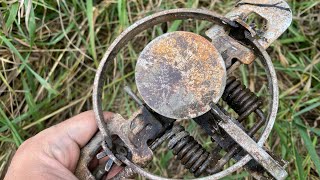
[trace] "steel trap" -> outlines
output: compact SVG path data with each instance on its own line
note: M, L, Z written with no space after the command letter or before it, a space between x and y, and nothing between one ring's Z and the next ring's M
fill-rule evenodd
M94 83L93 104L99 131L96 135L82 150L76 174L81 179L99 179L110 170L114 164L125 166L124 170L114 178L119 179L128 178L138 174L149 179L168 179L153 174L143 169L153 158L153 153L164 141L168 142L168 147L182 164L198 179L220 179L244 167L255 179L285 179L288 174L285 170L286 162L278 158L262 146L271 132L276 117L278 105L278 87L276 75L271 59L265 49L285 31L291 23L292 17L291 11L287 3L281 0L245 0L237 3L235 8L224 17L207 10L199 9L176 9L159 12L138 21L125 30L110 46L104 56L97 71ZM212 42L195 33L180 31L166 33L156 38L147 44L139 56L135 69L135 79L140 96L136 95L127 86L125 90L140 107L127 121L119 114L115 114L105 122L102 109L102 93L107 67L121 49L140 32L159 24L175 20L187 20L185 19L202 20L214 23L213 27L205 32ZM241 82L231 75L241 64L250 65L256 59L262 63L267 77L267 84L269 96L262 98L269 98L269 104L263 104L263 99L247 88ZM175 121L179 119L191 119L204 129L206 133L217 145L210 153L205 149L181 126ZM88 164L94 158L100 159L108 155L109 159L105 165L97 167L94 171L89 171ZM266 24L257 28L254 23L248 21L252 14L261 19ZM235 117L229 114L219 103L220 98L237 113ZM244 120L251 114L255 114L255 125L248 129ZM232 159L236 161L231 167L224 167ZM267 109L266 113L261 109ZM221 151L226 152L222 156Z

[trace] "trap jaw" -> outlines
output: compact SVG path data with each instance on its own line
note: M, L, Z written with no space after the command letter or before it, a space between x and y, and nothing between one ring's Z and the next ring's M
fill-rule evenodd
M99 132L82 150L76 173L80 179L99 179L116 164L126 166L117 178L125 178L137 173L149 179L167 179L152 174L141 168L145 166L152 160L153 152L159 145L168 140L168 146L186 168L197 177L203 175L203 179L219 179L232 173L241 168L248 170L252 176L258 179L262 179L266 176L283 179L288 175L284 168L285 164L282 160L278 161L262 147L270 133L274 123L278 106L278 88L276 76L271 60L265 49L287 29L291 22L292 16L288 5L283 1L266 0L254 1L239 1L234 10L223 17L207 10L193 9L177 9L159 12L138 21L123 32L109 47L98 68L94 84L93 101ZM205 33L213 42L209 43L202 37L193 33L183 32L176 32L164 34L148 44L139 56L136 67L136 83L143 101L127 88L129 94L140 106L139 110L126 121L120 114L115 114L105 122L102 111L102 91L107 63L111 62L123 46L140 32L155 25L162 23L181 19L193 19L210 21L216 24ZM266 72L270 99L267 114L262 111L262 100L230 75L241 64L251 64L257 56L261 60ZM191 118L201 126L217 145L209 154L182 126L176 125L175 119ZM248 16L254 12L266 22L266 26L259 30L245 23ZM92 172L88 170L88 164L97 155L98 159L108 155L109 159L105 165L98 167ZM231 116L221 107L217 103L221 97L238 115L237 119ZM252 113L256 114L257 123L251 128L247 130L244 120ZM232 158L237 162L223 171L223 168ZM117 139L112 139L110 135L116 135ZM222 150L225 154L221 155Z

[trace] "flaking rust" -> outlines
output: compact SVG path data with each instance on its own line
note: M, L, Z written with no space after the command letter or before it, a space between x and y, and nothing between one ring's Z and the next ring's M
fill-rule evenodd
M269 47L281 34L285 32L290 25L292 20L292 13L289 6L285 1L281 0L242 0L238 2L233 10L226 14L226 17L232 20L240 22L243 26L245 24L249 16L255 13L256 15L261 17L265 23L265 27L257 32L256 36L257 40L261 45L265 49ZM228 29L218 25L215 25L207 31L206 34L209 38L211 38L216 47L223 57L226 62L227 67L231 65L233 59L239 60L242 64L251 64L256 57L251 49L240 43L228 35L229 34ZM253 27L254 28L255 24L247 24Z
M158 113L167 117L177 119L184 119L197 117L209 111L209 102L217 102L222 95L226 80L226 72L223 60L215 47L207 40L202 36L189 32L176 31L176 32L168 33L158 37L148 44L144 49L140 55L136 67L136 83L139 91L142 97L149 107Z

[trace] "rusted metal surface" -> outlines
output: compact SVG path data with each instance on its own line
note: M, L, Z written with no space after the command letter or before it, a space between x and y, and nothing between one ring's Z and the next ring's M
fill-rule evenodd
M131 158L132 162L140 165L144 165L144 164L152 159L153 153L151 149L150 150L147 144L147 141L154 138L161 129L161 124L157 124L155 125L150 123L153 117L149 113L145 108L141 108L131 116L128 120L124 119L120 114L114 114L112 118L108 123L107 127L111 135L117 135L122 141L125 145L128 150L131 154ZM149 122L146 125L144 119L148 119Z
M215 117L210 113L206 113L204 118L203 116L193 119L202 127L204 127L208 134L213 138L214 142L220 144L211 152L211 156L213 159L211 162L211 167L206 170L208 174L213 174L218 172L222 170L225 164L232 158L238 161L242 158L245 154L239 145L234 142L230 136L216 126L218 126L219 118ZM264 113L259 108L262 102L259 102L259 98L254 95L250 90L245 88L240 82L233 77L229 77L227 81L227 85L222 98L226 101L228 105L238 113L239 117L237 118L236 125L245 131L245 128L238 122L242 122L251 112L255 111L258 117L258 122L249 130L247 134L251 137L265 124L265 118ZM254 173L254 178L260 178L264 177L263 172L263 168L258 164L254 161L254 166L248 166L244 167L251 173L249 174ZM222 157L219 153L223 148L227 153Z
M235 60L239 60L241 63L246 64L250 64L255 58L254 52L253 54L250 49L249 49L238 41L229 36L225 29L223 27L219 26L214 26L214 28L209 29L206 33L206 35L212 39L212 42L221 54L226 63L226 67L229 68Z
M219 179L243 167L254 157L256 161L261 162L265 167L269 162L271 166L266 168L270 171L276 169L271 174L281 178L285 175L279 166L275 165L274 161L267 156L261 147L269 135L274 123L277 111L278 103L278 95L277 82L274 69L271 60L265 50L266 43L261 46L259 41L266 41L271 44L272 37L269 36L263 37L263 33L256 33L246 24L244 24L244 15L234 17L234 19L230 20L205 10L191 9L176 9L174 10L164 11L142 19L131 26L126 30L111 44L103 58L97 72L94 84L93 99L94 110L96 114L96 119L102 135L102 145L105 155L109 156L112 161L125 163L128 166L123 175L130 174L134 171L149 179L168 179L153 175L139 167L152 158L152 151L147 146L145 142L141 143L133 137L149 127L144 124L145 120L141 121L137 120L133 125L124 123L122 116L116 118L118 122L112 125L104 123L101 103L102 101L102 89L106 74L105 72L107 64L112 61L121 48L136 35L142 31L157 24L178 19L194 19L205 20L217 23L221 31L214 31L211 28L208 32L209 37L214 38L213 41L218 51L214 51L215 54L220 53L226 62L227 69L235 63L231 60L236 56L243 63L247 64L251 63L253 58L259 57L265 68L268 80L268 88L271 100L269 102L269 110L267 115L266 124L260 137L256 143L244 133L238 125L231 124L228 132L234 137L238 131L242 135L235 141L241 143L243 136L251 140L244 140L248 145L252 145L256 148L252 150L246 147L250 154L246 155L236 163L228 168L222 171L200 179ZM111 151L115 148L111 138L111 134L117 134L127 147L129 151L135 153L135 157L126 157L122 154L115 154ZM279 10L285 10L285 8L278 4L269 5L265 3L252 5L252 1L241 1L238 5L239 10L234 12L242 12L240 7L255 6L266 9L260 12L268 11L268 8ZM166 57L167 53L163 53L158 54L158 59L170 59L163 61L158 61L156 57L151 61L156 61L159 66L164 62L167 67L177 67L172 59ZM177 113L180 117L185 118L195 117L202 114L189 111L183 117L184 113ZM198 87L183 83L178 86L194 90ZM243 39L228 35L225 30L244 36ZM160 144L159 143L151 144L152 150ZM194 52L193 56L200 56L204 54ZM146 150L144 153L138 152L139 148ZM248 32L238 31L240 29L248 29ZM156 94L162 95L164 88ZM154 108L153 109L160 114L156 109L162 109L162 107ZM166 74L158 76L167 78ZM158 46L169 51L169 48ZM135 143L143 147L135 147ZM178 69L183 72L189 72L182 69ZM146 102L147 96L142 96ZM173 47L176 51L180 47ZM192 107L198 111L203 110ZM252 34L255 38L260 37L258 40L253 38ZM140 137L149 139L144 137L145 133ZM152 72L156 72L160 71L153 70ZM169 92L173 89L168 89ZM196 91L191 92L196 94ZM180 52L172 55L179 54ZM176 93L175 91L170 93ZM153 131L149 131L148 134Z
M222 95L226 79L226 72L223 59L213 45L203 37L199 35L190 32L176 31L159 36L148 44L141 53L136 64L135 76L137 87L142 97L148 106L158 113L164 116L175 119L185 119L197 117L209 111L209 102L217 102Z
M242 0L236 3L236 7L225 16L231 20L240 19L244 20L253 12L257 14L266 20L266 26L263 30L263 32L260 32L261 35L258 40L258 43L265 49L270 46L272 42L273 42L284 32L285 32L290 25L292 20L292 13L289 6L286 1L282 0Z
M270 58L265 50L258 44L256 40L247 35L249 41L251 46L254 50L255 53L260 59L265 68L267 74L269 91L271 99L269 106L270 110L267 115L267 124L261 136L258 140L257 145L261 147L270 133L274 122L277 111L278 103L278 92L276 75ZM197 180L209 180L219 179L228 175L243 167L253 158L249 154L243 157L243 158L233 165L224 170L212 175L205 177L201 178L197 178ZM170 178L164 178L153 174L148 172L137 165L133 163L128 159L124 157L119 157L122 162L123 162L133 170L139 174L149 179L159 179L166 180ZM285 176L285 172L281 171L280 172L274 171L273 174L277 177L281 178ZM243 132L237 125L232 124L233 128L234 127L238 129L235 131ZM254 174L255 177L261 177L257 174ZM233 133L237 133L234 131L230 131ZM281 169L281 167L275 167L277 168Z
M111 118L108 120L108 124L107 128L111 135L116 135L117 139L114 140L114 146L111 150L117 154L125 156L130 156L130 160L136 164L143 166L152 159L153 155L152 150L148 146L147 141L155 138L163 131L162 126L150 113L150 112L143 107L141 107L138 111L133 114L128 120L124 119L121 115L117 114L113 114ZM107 168L96 171L94 175L88 169L88 165L90 161L94 158L100 149L105 145L103 141L103 136L99 131L81 151L80 159L77 166L75 175L80 179L95 179L97 175L102 175L111 168L113 163L109 160L105 168ZM98 160L109 154L102 151L97 156Z
M103 57L97 70L96 75L94 82L93 89L93 110L94 110L98 127L103 137L103 139L106 144L107 145L103 147L104 151L110 152L110 148L112 148L112 140L106 124L104 121L102 106L102 89L105 81L106 75L106 71L108 63L112 62L117 54L123 47L127 42L133 39L136 35L145 30L155 25L169 21L177 20L190 19L190 18L194 19L205 20L219 24L226 27L236 27L236 24L228 19L214 13L210 11L198 9L174 9L160 12L144 18L138 21L132 25L119 35L115 40L109 47ZM108 153L109 158L116 162L118 162L117 158L115 157L113 153Z
M210 174L216 173L222 170L223 166L232 158L234 157L235 160L239 160L244 156L241 156L241 146L234 142L228 134L224 133L223 135L217 136L213 136L213 139L220 145L213 151L217 151L212 154L219 154L220 151L223 147L223 149L228 152L222 157L220 156L216 157L215 155L215 160L213 168L209 169L206 171ZM254 137L253 136L265 123L266 118L265 117L263 113L260 109L257 109L256 112L258 115L258 122L246 133L252 138ZM245 130L245 128L240 124L236 121L238 126L242 129ZM251 170L251 167L247 167L248 170ZM233 156L238 155L235 157Z
M236 121L231 117L223 113L220 109L220 108L213 104L211 104L212 109L216 116L221 118L222 121L218 125L223 128L233 140L239 144L246 152L250 154L253 159L254 159L260 164L271 174L277 179L282 180L286 178L288 174L287 173L283 167L276 161L265 151L237 125L233 122Z
M89 142L85 147L81 149L81 151L78 163L76 169L75 174L78 179L83 180L94 180L96 179L94 175L92 174L88 168L88 166L92 159L95 158L96 155L101 147L100 145L103 140L102 134L99 131Z
M197 9L182 9L174 9L160 12L144 18L136 22L119 35L113 42L109 47L103 57L97 70L94 82L93 89L93 110L94 110L98 126L103 136L104 140L107 144L108 148L112 148L112 141L106 126L103 115L102 106L102 89L105 81L106 75L106 71L108 63L112 62L115 57L120 50L131 40L138 34L143 31L156 25L162 23L175 20L192 19L204 20L216 23L226 27L236 26L235 23L226 18L215 13L207 10ZM116 161L116 158L110 153L110 158Z
M270 133L274 123L277 111L278 103L278 92L276 75L270 58L267 53L259 44L256 40L252 38L247 33L246 37L249 41L251 46L255 52L256 56L260 57L260 59L265 68L267 74L269 91L271 100L269 104L269 112L268 110L266 125L263 132L261 136L258 140L257 144L261 147ZM212 175L202 178L196 178L199 179L207 180L212 179L219 179L227 175L232 173L241 168L246 164L253 158L249 154L243 157L243 158L233 165L224 170ZM164 178L149 173L142 169L138 166L128 162L130 160L126 160L126 165L130 164L133 169L140 174L150 179L168 179ZM280 177L282 177L280 172Z
M261 30L256 37L261 45L264 49L268 48L289 26L292 20L292 13L287 3L283 0L242 0L237 3L235 8L226 15L226 17L232 20L240 20L245 22L250 14L255 13L261 17L266 21L266 27ZM206 32L206 35L211 38L213 43L222 55L228 64L225 66L229 67L232 59L237 59L245 64L250 64L256 57L250 48L248 48L237 41L230 37L228 32L225 28L221 26L215 25Z
M148 144L146 143L150 140L153 140L157 138L161 132L165 130L163 128L159 121L156 120L153 116L145 107L141 107L141 112L140 112L131 120L130 127L130 132L128 136L131 142L139 151L147 149L149 150ZM144 163L149 162L149 158L148 160L142 160L144 161L140 164L146 165Z
M243 85L242 85L240 81L235 78L235 77L232 76L228 78L226 88L223 94L222 98L239 116L237 119L237 121L241 122L253 112L259 108L262 104L262 100L247 88Z
M173 135L169 137L170 139L168 145L169 149L172 149L173 154L176 155L177 159L181 161L185 168L190 170L189 171L196 177L200 176L207 168L211 162L211 158L209 153L181 126L176 125L176 126L172 127L178 132L171 134Z

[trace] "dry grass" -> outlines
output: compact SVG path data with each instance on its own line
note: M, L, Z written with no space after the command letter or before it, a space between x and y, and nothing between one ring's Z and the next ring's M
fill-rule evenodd
M231 9L234 1L223 1L219 0L205 1L177 0L173 1L164 0L144 1L140 0L130 1L121 0L115 1L56 1L32 0L18 1L0 1L0 5L0 119L0 172L4 173L9 160L16 148L26 139L47 127L60 122L78 113L92 108L91 97L93 80L97 66L108 45L128 26L139 19L160 10L182 7L203 7L220 13L224 13ZM294 20L288 31L268 49L273 59L279 80L280 94L280 104L276 125L266 145L289 162L288 168L289 174L289 179L319 179L320 170L319 152L320 116L320 2L316 0L308 1L299 1L291 0L289 3L293 10ZM160 25L142 33L118 55L114 64L110 69L106 85L104 109L128 116L136 109L135 105L122 90L124 85L130 85L134 88L134 67L137 56L146 43L158 35L164 32ZM175 172L182 172L182 167L175 164L169 160L173 155L161 148L158 158L154 160L153 172L171 176L181 176ZM186 30L201 33L211 24L176 21L168 24L168 30ZM255 80L262 70L256 65L252 65L248 68L241 68L241 76L246 85L254 88ZM246 177L248 173L244 173L229 178L237 178ZM195 124L192 123L187 127L191 130L195 128ZM206 142L210 145L209 138L201 139Z

